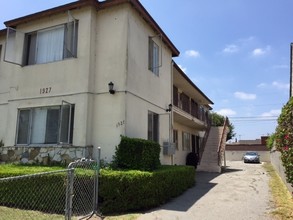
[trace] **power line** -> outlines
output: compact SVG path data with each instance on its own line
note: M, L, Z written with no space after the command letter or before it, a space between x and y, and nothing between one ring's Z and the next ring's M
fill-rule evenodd
M236 117L238 116L233 117L234 116L230 117L227 118L231 119L272 119L280 117L278 116L242 116Z

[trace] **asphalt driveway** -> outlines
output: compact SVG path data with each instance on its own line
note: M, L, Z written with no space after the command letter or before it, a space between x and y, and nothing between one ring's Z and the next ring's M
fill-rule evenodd
M241 161L227 161L227 170L223 174L200 172L197 173L196 182L196 186L188 190L184 194L168 203L154 210L152 210L142 215L137 219L142 220L189 220L193 219L212 220L245 220L249 219L258 220L268 220L272 219L268 214L271 209L270 195L268 186L269 176L263 168L261 164L245 164Z

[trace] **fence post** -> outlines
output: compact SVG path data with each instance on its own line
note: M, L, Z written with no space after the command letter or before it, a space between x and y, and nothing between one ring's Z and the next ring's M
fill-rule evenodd
M99 188L98 186L99 180L98 176L99 176L100 165L101 149L102 148L98 147L98 153L97 164L97 168L95 172L95 189L94 202L95 200L94 205L94 210L93 208L94 213L98 214L98 192Z
M72 212L72 201L74 194L73 190L74 174L74 168L72 168L73 163L70 163L68 167L67 178L67 182L66 199L65 215L65 219L67 220L71 220Z

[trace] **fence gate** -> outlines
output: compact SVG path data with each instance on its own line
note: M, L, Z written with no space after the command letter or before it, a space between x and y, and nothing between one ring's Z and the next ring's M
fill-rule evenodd
M68 166L67 175L66 203L65 210L65 219L69 220L73 218L76 219L88 219L94 215L98 215L97 208L98 210L98 175L99 165L96 161L92 160L81 159L77 161L73 162Z

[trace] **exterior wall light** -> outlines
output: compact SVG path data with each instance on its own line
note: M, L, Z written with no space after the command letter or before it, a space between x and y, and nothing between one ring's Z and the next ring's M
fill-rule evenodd
M114 85L115 84L111 81L108 85L109 89L109 93L111 94L115 94Z
M166 108L166 112L171 112L172 108L172 104L169 104L167 110Z
M199 131L198 133L200 138L204 138L205 134L206 131L204 129L203 131Z

